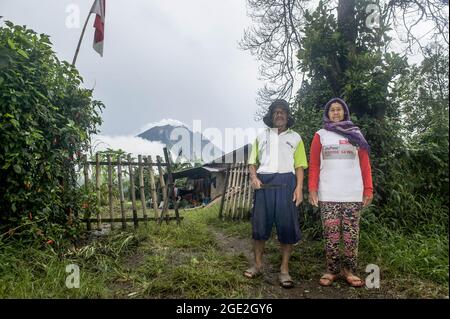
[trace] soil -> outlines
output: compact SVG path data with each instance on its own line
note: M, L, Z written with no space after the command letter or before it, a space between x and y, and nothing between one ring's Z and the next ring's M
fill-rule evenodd
M295 286L289 289L281 287L278 280L279 269L268 261L267 255L265 259L262 279L247 279L250 280L259 280L260 285L255 288L255 295L259 295L263 298L303 299L352 299L356 298L383 299L400 298L405 297L400 295L394 295L385 289L369 289L365 287L359 288L349 287L342 277L336 281L330 287L323 287L318 284L321 274L317 272L317 278L301 279L300 273L298 275L291 273ZM238 255L243 254L248 261L249 267L253 264L253 256L251 239L243 239L238 237L226 235L216 228L211 228L221 249L230 254ZM304 241L301 245L308 245Z

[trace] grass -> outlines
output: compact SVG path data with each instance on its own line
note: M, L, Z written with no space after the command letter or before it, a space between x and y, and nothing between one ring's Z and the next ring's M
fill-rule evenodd
M251 239L251 227L249 222L223 221L218 220L218 205L207 208L179 212L185 218L178 227L175 221L158 225L151 221L146 227L143 222L135 232L131 226L127 231L114 230L110 235L87 241L80 247L67 247L57 251L49 246L45 248L27 247L19 243L12 245L0 244L0 298L258 298L263 296L264 281L260 280L249 281L242 276L242 270L249 266L244 254L233 254L222 249L214 234L215 230L234 238ZM448 297L448 237L434 234L403 234L379 224L369 215L361 223L360 262L360 274L364 274L364 266L370 263L376 264L381 268L382 284L394 297L431 298ZM295 280L303 281L319 277L324 268L323 241L309 239L317 229L303 229L304 240L295 247L292 257L291 270ZM68 289L65 284L67 275L66 266L70 264L77 264L80 268L80 289ZM266 260L277 268L280 262L279 246L274 237L266 246ZM367 290L357 290L356 296L367 298Z
M247 298L253 296L252 287L241 275L241 270L247 264L244 257L221 253L213 236L197 211L183 213L185 218L179 227L173 220L169 225L164 223L159 226L154 223L142 224L136 232L130 230L125 232L115 231L110 235L89 242L79 249L71 248L57 253L52 248L39 249L32 247L24 247L17 243L13 246L0 245L0 298L166 298ZM80 267L80 289L68 289L65 285L67 275L66 266L73 263Z
M118 256L122 254L122 250L127 248L133 242L124 238L125 234L121 234L119 238L114 238L107 244L101 241L95 242L78 251L70 250L58 253L50 248L40 249L33 247L23 247L18 245L1 247L0 252L0 298L83 298L88 296L92 298L104 298L109 296L105 285L111 274L117 272L119 268L118 261ZM68 289L65 284L68 274L65 267L70 264L77 264L80 268L80 289Z
M195 211L182 213L185 218L180 227L162 224L160 228L155 227L151 233L150 240L141 248L140 252L147 257L145 261L138 267L134 269L136 278L144 279L139 282L138 296L155 298L170 297L199 298L223 298L250 297L251 286L241 275L241 270L247 262L239 256L224 254L219 250L213 235L203 221L203 212Z
M363 218L361 222L359 253L359 273L364 276L366 265L371 264L379 265L382 279L389 289L400 292L402 296L414 298L425 298L448 297L449 281L449 249L448 234L430 233L421 233L407 234L390 228L382 224L372 214L368 213ZM323 240L311 240L321 231L320 223L312 227L302 227L303 239L294 250L291 259L291 271L301 280L307 280L311 278L319 278L325 267L324 245ZM206 219L207 223L222 230L229 235L239 236L246 239L251 237L251 223L240 223L233 221L218 221L216 212ZM278 242L272 239L267 242L265 251L268 261L277 268L281 260Z
M368 229L363 229L361 233L361 241L360 250L362 254L361 258L383 267L385 273L394 275L401 274L413 275L425 280L429 280L438 284L442 285L448 289L449 277L449 266L448 262L449 254L448 237L441 235L426 235L418 233L408 235L397 231L393 231L382 225L372 226Z

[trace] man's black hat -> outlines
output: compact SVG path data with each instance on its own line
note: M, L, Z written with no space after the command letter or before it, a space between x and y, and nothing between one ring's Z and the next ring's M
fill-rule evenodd
M274 101L273 101L269 107L267 114L263 117L263 122L268 126L272 128L273 126L272 117L273 119L273 112L276 107L281 107L287 111L288 117L287 126L288 128L294 125L294 118L291 116L290 109L288 102L283 99L278 99Z

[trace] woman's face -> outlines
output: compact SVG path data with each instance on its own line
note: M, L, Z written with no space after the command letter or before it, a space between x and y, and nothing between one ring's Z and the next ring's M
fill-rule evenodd
M328 118L333 122L339 122L343 120L344 118L344 109L342 105L338 102L333 102L330 107L328 113Z

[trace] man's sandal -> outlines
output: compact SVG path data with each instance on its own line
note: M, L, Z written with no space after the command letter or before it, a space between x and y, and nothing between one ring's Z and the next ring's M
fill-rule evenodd
M363 280L358 277L354 275L346 275L345 278L346 282L352 287L358 288L364 286L365 282L364 284Z
M280 273L279 276L279 280L281 287L289 289L294 287L294 283L289 273Z
M325 274L320 278L319 283L322 286L331 286L333 282L337 279L337 275L335 275L327 273L328 274Z
M244 271L244 276L248 278L252 279L261 275L262 274L261 269L258 268L254 266Z

